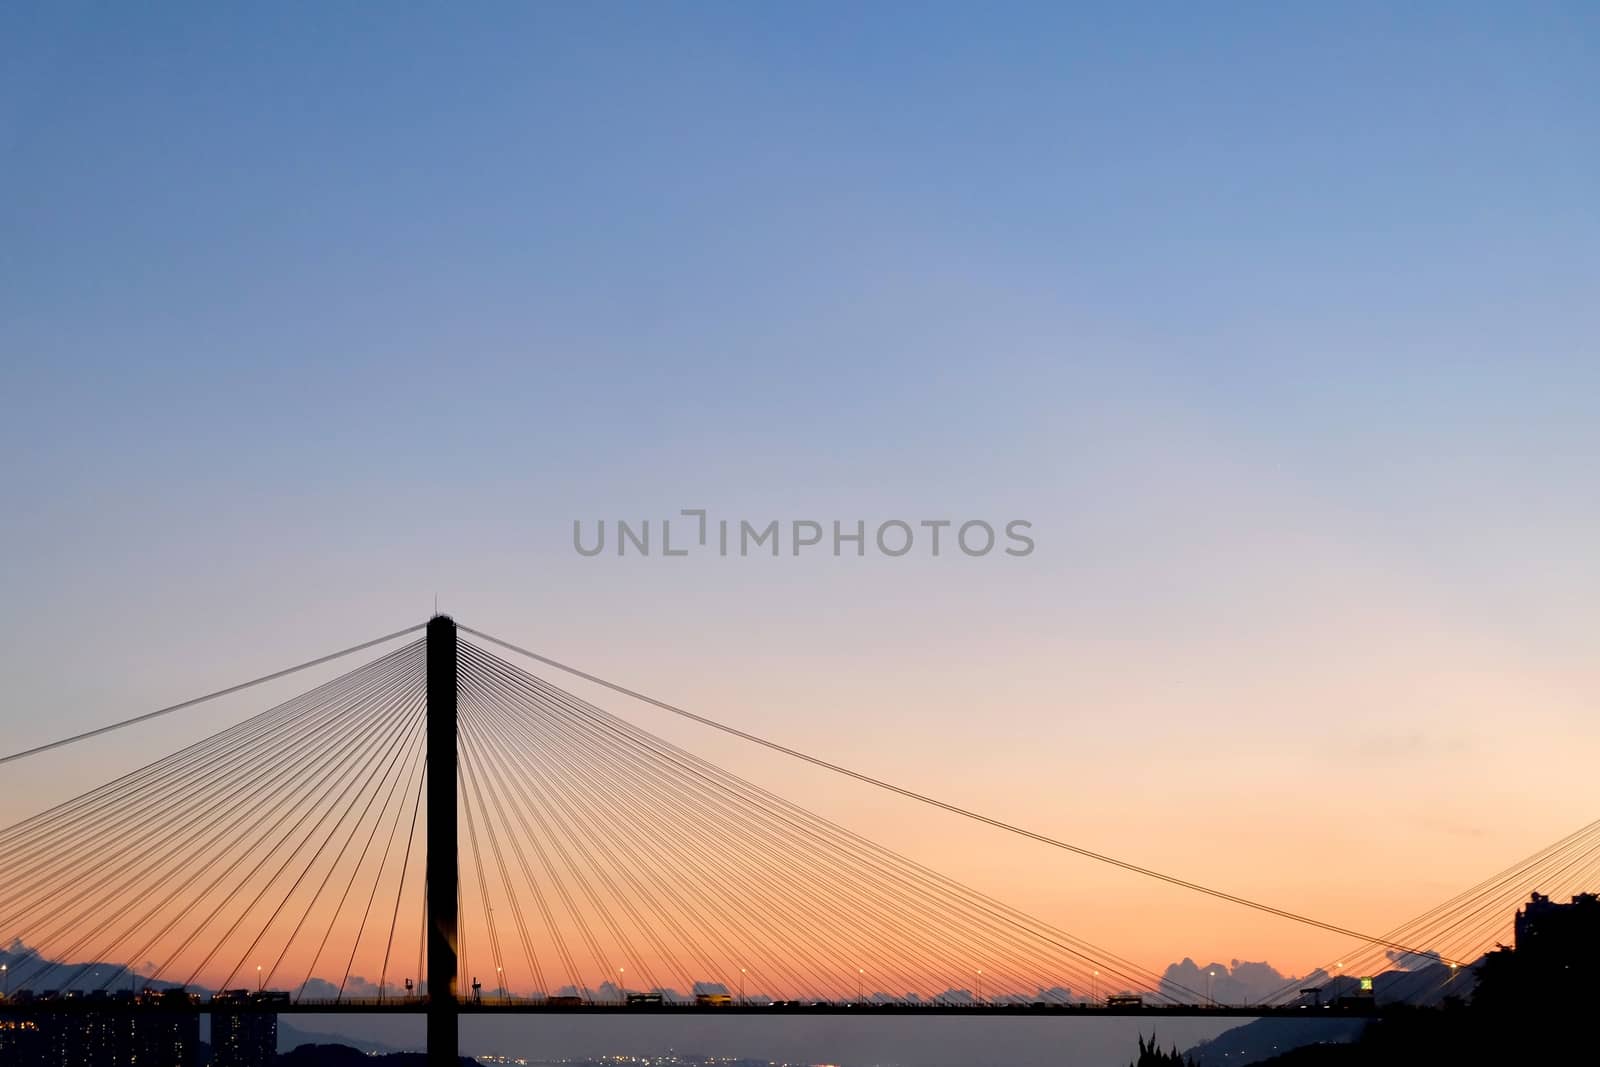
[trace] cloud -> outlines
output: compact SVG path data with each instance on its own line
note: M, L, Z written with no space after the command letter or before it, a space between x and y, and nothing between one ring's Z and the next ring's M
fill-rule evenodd
M292 987L289 991L299 997L310 1000L355 999L376 999L380 996L378 984L363 976L350 976L344 983L342 994L339 984L328 979L314 977L305 983L303 992ZM382 986L382 995L388 997L405 996L406 992L403 981L385 980Z
M1208 995L1219 1004L1263 1004L1296 980L1293 976L1280 973L1268 963L1234 960L1227 964L1214 962L1202 967L1190 958L1168 965L1161 979L1161 993L1173 999L1185 1002L1204 998Z
M1466 735L1445 733L1428 733L1418 730L1400 732L1385 731L1365 733L1343 747L1355 758L1365 765L1403 763L1430 758L1465 754L1478 748L1474 739Z

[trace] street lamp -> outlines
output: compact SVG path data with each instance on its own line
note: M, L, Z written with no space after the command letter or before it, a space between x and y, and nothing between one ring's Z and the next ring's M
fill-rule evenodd
M262 973L262 967L258 964L256 968L258 979L258 993L262 991L264 979Z
M857 999L858 1003L863 1002L863 984L864 968L858 968L858 995Z
M619 1000L626 1001L626 996L624 990L623 981L624 967L618 967L618 986Z
M506 998L506 991L503 974L503 967L497 965L497 982L502 1000L503 1002Z
M747 968L741 967L740 972L740 1000L741 1004L746 1003L745 988L745 976L747 972Z
M982 978L983 972L980 967L977 971L977 1003L981 1005L983 1001L982 984Z
M0 996L9 997L9 976L7 964L0 964Z
M1093 971L1092 986L1092 993L1091 998L1092 1002L1098 1002L1098 979L1099 973L1097 969Z
M1207 994L1207 998L1211 1006L1215 1006L1215 1001L1212 989L1212 980L1215 976L1215 970L1208 971Z

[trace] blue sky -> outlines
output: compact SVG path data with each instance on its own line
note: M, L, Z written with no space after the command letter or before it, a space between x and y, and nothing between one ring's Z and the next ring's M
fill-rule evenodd
M1521 801L1440 792L1441 787L1553 748L1576 767L1600 754L1593 709L1600 500L1597 19L1588 5L667 5L35 5L0 12L0 479L8 749L118 717L422 617L432 605L793 742L1023 814L1086 810L1138 858L1254 892L1315 890L1227 862L1146 816L1176 802L1250 847L1246 805L1317 782L1397 791L1427 817L1361 841L1331 829L1306 848L1343 849L1357 870L1439 848L1440 823L1491 838L1403 880L1416 899L1350 903L1381 926L1585 821L1586 792L1528 770ZM570 552L572 519L660 516L699 506L750 518L1027 517L1041 548L1026 561L583 561ZM192 719L30 774L0 816L205 726ZM1134 777L1063 779L1057 756L1071 746ZM880 744L871 724L924 723L930 741L912 752ZM1548 743L1505 751L1515 721Z

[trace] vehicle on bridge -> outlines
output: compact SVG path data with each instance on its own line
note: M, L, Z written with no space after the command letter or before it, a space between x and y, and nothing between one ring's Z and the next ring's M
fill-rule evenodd
M581 997L574 995L555 995L547 998L546 1005L553 1007L576 1007L580 1006L584 1003Z
M1136 994L1115 994L1107 997L1106 1001L1107 1007L1144 1007L1144 999L1142 995Z
M633 1006L661 1005L665 1002L663 995L659 993L628 993L626 997L626 1005Z
M710 994L697 994L695 1000L696 1006L707 1007L727 1007L733 1005L733 1000L730 995L723 993L714 993Z

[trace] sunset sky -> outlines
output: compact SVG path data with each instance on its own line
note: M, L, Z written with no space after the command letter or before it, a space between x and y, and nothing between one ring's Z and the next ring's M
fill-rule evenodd
M424 620L436 605L466 623L792 747L1099 851L1359 929L1381 932L1596 817L1593 769L1600 757L1600 418L1598 15L1588 5L1348 5L1282 8L760 5L131 7L57 4L0 11L0 589L1 753L126 717ZM1261 960L1298 974L1343 952L1345 942L998 834L570 682L615 712L873 839L1155 970L1179 958ZM677 518L686 507L735 521L1028 520L1032 555L771 556L579 556L572 523ZM331 669L0 769L0 824L9 824L332 676Z

